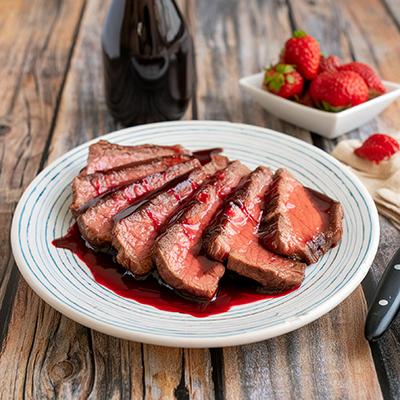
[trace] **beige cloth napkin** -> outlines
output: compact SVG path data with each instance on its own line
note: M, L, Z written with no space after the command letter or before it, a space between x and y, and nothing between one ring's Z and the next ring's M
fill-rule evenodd
M361 145L360 140L344 140L338 144L331 154L336 158L347 165L350 170L357 175L366 187L374 199L380 214L390 219L397 229L400 229L400 152L398 152L389 159L378 164L362 159L354 154L354 149Z

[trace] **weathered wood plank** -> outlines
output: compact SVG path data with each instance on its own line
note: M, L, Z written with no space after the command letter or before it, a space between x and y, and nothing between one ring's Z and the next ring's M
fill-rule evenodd
M0 199L0 221L1 225L0 244L0 341L5 332L10 308L14 294L18 276L11 254L9 235L12 213L23 190L33 178L38 170L52 123L53 112L57 107L57 101L67 68L76 28L79 24L83 1L67 1L62 4L52 3L45 7L43 1L36 0L29 3L22 1L0 2L0 91L1 95L0 112Z
M400 82L400 32L392 16L388 13L388 9L381 1L369 0L361 2L348 2L343 0L334 3L335 13L328 13L332 6L332 2L322 1L312 4L305 1L292 1L292 7L297 26L301 26L321 40L324 50L342 55L345 61L349 61L353 58L357 60L366 62L375 67L383 79ZM397 361L400 356L399 344L400 320L396 320L392 327L380 341L372 345L372 350L383 392L386 398L397 398L400 391L400 368ZM381 230L381 241L376 258L363 286L367 298L371 298L377 286L378 281L391 257L397 249L400 242L400 232L382 216L380 220ZM398 131L400 126L400 102L397 101L372 122L340 138L364 138L372 132L377 131L392 133ZM325 26L324 31L339 40L326 40L326 35L320 36L320 25ZM320 142L325 149L329 150L333 148L335 142L324 140ZM396 1L391 1L392 11L394 11ZM341 44L339 49L337 43Z
M77 143L60 146L59 142L64 135L65 129L68 133L65 139L70 140L73 136L80 142L117 128L106 110L102 84L102 73L99 56L96 65L92 65L91 72L85 74L85 65L91 64L92 52L88 53L86 49L91 48L100 35L99 31L95 32L91 31L92 39L87 39L90 43L83 43L82 47L77 46L77 58L81 60L87 58L86 62L81 63L82 68L71 69L69 77L74 84L66 85L65 97L66 102L61 104L61 117L58 121L53 142L58 143L51 155L51 159L64 152L66 148L71 147ZM168 398L177 388L181 381L182 359L175 356L182 351L175 349L163 349L156 346L143 345L143 352L146 357L143 359L144 379L145 388L142 388L146 398ZM72 106L67 102L73 93L80 91L81 101ZM104 5L99 2L92 2L101 8L103 14L107 9L109 5ZM171 369L171 359L178 362L177 369ZM88 26L95 24L94 20L99 17L97 11ZM100 85L84 85L89 81L98 81ZM183 118L190 118L191 110L190 107ZM85 113L84 107L86 103L90 108L90 112ZM186 372L185 376L190 383L191 374ZM181 1L182 10L186 10L186 5ZM208 351L204 350L203 358L207 357ZM85 93L85 89L94 91L91 93ZM159 374L163 369L168 374ZM103 121L104 125L99 125L99 121ZM193 371L199 371L194 366ZM205 369L203 375L208 374ZM90 132L89 137L84 136ZM88 103L87 99L92 99ZM80 124L85 124L84 128ZM74 125L70 124L79 124L79 126ZM188 368L192 367L189 363Z
M331 396L335 398L357 398L360 393L365 393L367 398L380 398L381 394L368 344L363 337L363 320L366 308L362 291L359 287L356 292L343 304L320 320L309 326L285 336L249 346L228 348L222 350L222 364L213 366L222 368L223 394L228 398L322 398ZM237 85L238 77L259 71L264 65L276 60L284 41L290 34L291 28L288 8L281 2L221 1L211 3L197 2L196 50L198 75L202 76L197 95L198 118L223 119L246 122L269 127L310 140L308 133L271 117L241 94ZM369 382L368 392L361 388L360 382Z
M9 326L8 333L3 344L0 359L0 368L3 372L0 390L0 398L9 399L32 398L30 399L56 397L65 398L70 397L79 390L83 393L87 393L93 377L87 367L90 362L90 345L85 334L86 328L77 325L74 329L65 329L66 318L62 321L59 314L38 298L28 287L22 278L15 299L15 304ZM89 373L80 375L79 371L86 371Z
M143 345L114 338L87 329L62 316L43 303L23 282L18 288L9 336L21 329L27 334L17 340L7 340L4 350L4 366L10 361L11 355L17 353L16 346L26 348L25 352L20 355L21 360L30 359L30 354L41 361L42 374L37 375L38 365L32 361L20 370L27 377L9 390L19 389L23 393L25 381L30 382L32 393L42 397L51 393L60 398L82 397L97 398L101 396L105 398L144 398L153 399L174 397L176 391L182 390L194 399L211 398L212 386L209 354L207 350L192 351L186 349L184 359L182 350ZM100 44L99 38L103 20L108 9L109 3L93 0L88 2L61 100L53 135L50 145L50 154L46 162L50 162L72 147L101 134L114 130L118 127L109 115L104 101ZM29 320L22 321L18 316L24 313L28 303L23 301L25 293L36 301L29 304L33 309ZM57 334L45 336L47 330L54 330ZM75 348L72 362L70 348ZM37 335L38 328L44 335ZM191 110L185 115L190 116ZM47 329L43 329L44 323ZM203 380L207 380L203 386Z
M373 66L384 80L399 81L400 55L399 31L395 25L392 18L379 0L366 0L362 2L347 2L342 0L334 3L327 1L308 2L304 1L292 1L291 5L296 26L305 29L319 40L323 51L329 54L338 54L346 63L355 60L365 62ZM400 101L397 101L380 115L376 120L340 138L353 137L365 137L373 131L378 130L391 133L399 130ZM334 145L335 141L325 141L328 150Z
M91 338L89 330L61 316L43 302L21 281L18 288L7 336L5 338L1 352L0 363L2 371L11 371L4 375L0 398L35 398L56 397L60 398L87 397L92 390L93 385L101 380L101 375L93 368L96 357L100 352L93 354L93 345L97 341ZM9 13L16 19L8 26L15 30L9 34L14 41L24 36L27 49L36 49L31 55L28 50L25 60L18 61L11 58L9 68L0 68L1 74L7 74L10 79L0 79L0 84L10 83L15 75L20 81L15 83L15 90L7 89L5 93L15 93L15 105L11 106L17 129L13 127L7 142L7 156L17 159L26 170L25 179L32 179L38 168L53 119L56 101L68 60L68 53L74 42L74 29L80 21L82 2L68 2L47 4L23 2L26 7L19 6L19 12ZM15 187L14 199L10 198L8 203L17 200L24 185L23 176L20 177L21 183L15 182L9 177L19 177L18 165L5 170L8 175L2 174L5 183L10 180ZM132 371L136 368L133 362L126 371ZM23 19L26 30L21 30L20 20ZM92 20L90 25L97 26L99 21ZM10 49L14 49L15 43L10 40ZM112 354L116 353L106 348L106 352ZM67 99L73 103L74 95ZM97 362L98 370L101 370L101 363ZM63 140L68 135L64 131ZM51 26L51 30L42 29ZM14 32L18 26L18 35ZM15 54L24 54L21 50ZM4 102L0 107L8 103Z
M86 328L67 319L40 300L27 286L22 279L17 293L8 335L0 359L0 367L2 371L10 371L3 378L4 385L1 386L0 398L21 398L25 397L34 399L43 398L99 398L100 394L104 398L142 398L142 369L141 358L136 356L141 352L141 344L116 339L96 332L91 332ZM115 379L121 374L121 380ZM95 391L99 386L102 391ZM120 371L118 375L115 371Z
M110 399L124 398L143 399L143 363L141 354L142 348L140 343L122 340L91 330L85 329L89 337L91 360L92 364L86 373L92 374L92 384L89 398L95 400L99 398ZM67 328L71 326L71 321L63 317L66 322ZM85 397L85 391L79 390L79 396ZM83 329L80 325L73 323ZM83 370L82 375L86 376Z
M79 24L83 1L67 1L61 4L53 2L45 7L42 0L28 3L23 1L0 2L0 91L1 95L0 112L0 200L0 222L1 226L0 243L0 343L6 333L12 305L19 276L11 254L9 235L12 216L16 204L23 190L34 177L40 166L42 154L46 149L46 142L51 129L52 118L63 83L68 64L76 30Z
M282 38L286 36L290 30L286 7L279 1L270 2L218 0L214 2L196 1L196 18L192 18L195 26L195 40L197 73L199 77L197 92L197 98L198 118L203 119L214 119L250 123L283 131L307 141L311 141L309 133L301 129L279 120L275 117L265 112L262 108L251 101L248 95L242 92L238 84L239 78L259 71L277 60L281 46Z
M44 303L22 282L18 288L10 327L3 351L4 363L12 362L12 354L19 354L16 346L28 349L21 356L22 362L19 375L26 378L13 387L35 399L53 396L60 398L100 398L111 398L122 397L143 398L141 344L119 340L90 330L62 316ZM102 21L108 8L108 3L91 1L87 4L70 69L65 86L50 148L49 162L72 147L99 134L115 129L115 124L107 113L103 94L99 40ZM27 335L10 341L21 328ZM28 306L31 318L28 320L18 317L26 312ZM31 302L21 301L26 296L35 300Z
M353 398L374 399L380 398L380 389L376 379L369 381L370 377L375 375L374 367L358 327L363 324L365 313L360 313L358 304L365 302L362 291L356 291L342 305L326 316L299 330L275 339L256 344L226 349L225 356L226 393L228 399L249 398L308 399L349 399ZM340 338L343 334L348 342L343 349ZM240 377L240 383L232 377ZM351 312L352 318L348 318Z
M387 13L393 20L399 31L400 31L400 1L398 0L382 0L382 2L386 9Z
M88 1L80 32L63 93L52 140L50 146L50 151L47 163L52 161L70 149L86 141L119 128L107 110L103 87L102 61L101 56L100 37L103 21L107 13L110 1L103 2L99 1Z
M190 399L197 400L201 400L206 399L211 400L215 398L215 387L212 377L212 366L210 352L205 349L184 349L185 385L186 391ZM178 397L178 399L183 397L176 396Z
M182 350L180 349L168 348L159 346L147 345L143 349L144 374L145 390L145 399L151 400L163 398L174 398L175 394L175 391L179 385L182 373Z
M60 315L38 298L22 281L18 288L9 330L3 346L1 359L3 372L10 365L18 365L15 378L10 374L8 382L3 379L2 390L19 394L14 398L21 398L25 395L31 398L55 397L60 398L86 398L90 395L95 398L102 396L106 398L125 396L129 394L136 398L142 398L142 374L141 345L117 340L91 331ZM114 124L105 110L102 91L100 55L98 46L101 21L107 9L107 5L92 1L87 6L71 65L71 70L67 79L51 146L50 160L83 141L114 128ZM46 14L46 7L42 5L39 8ZM65 37L59 41L73 42ZM94 51L99 55L93 58ZM20 330L26 334L19 335Z
M18 365L3 381L0 397L23 397L38 398L50 395L61 398L81 397L128 398L169 398L173 397L214 398L214 385L211 377L210 356L208 350L193 350L167 349L124 341L91 331L63 317L46 305L22 282L18 289L9 329L0 356L0 370L8 370L10 365ZM358 305L364 301L359 289L340 307L314 324L285 336L250 346L229 348L222 352L223 364L214 363L214 374L219 374L224 386L215 388L217 393L224 393L229 398L301 397L306 394L311 398L332 397L345 398L364 393L366 398L379 398L379 392L360 328L365 312L365 306L359 309ZM235 80L240 76L255 72L275 58L282 42L290 30L287 8L282 2L238 1L199 2L192 8L192 2L182 0L181 4L195 24L199 93L196 99L200 118L228 119L258 124L287 132L309 141L309 133L284 123L267 114L244 95L244 102ZM102 90L101 59L93 56L99 49L99 32L108 4L92 0L88 4L62 99L52 142L50 160L83 141L114 129L116 125L107 113ZM9 118L0 119L0 135L8 135ZM8 193L7 198L15 202L19 197L22 186ZM345 54L354 51L346 46L346 36L341 36L340 50ZM9 155L21 154L21 141L17 141ZM361 385L366 376L371 378L367 394ZM5 182L19 183L18 176L9 174ZM384 358L391 358L390 347L381 347ZM397 237L398 232L385 228L388 237ZM41 152L35 146L33 154L37 163ZM10 209L1 214L9 225ZM21 53L11 53L19 66ZM393 365L393 373L389 378L398 377L397 367ZM397 324L391 332L399 337L399 328ZM16 95L8 100L11 105L20 94L16 90ZM382 253L382 263L387 260L389 251ZM3 259L12 264L8 250ZM332 381L329 387L322 387L321 382ZM0 79L0 87L11 83ZM0 52L4 38L0 34ZM333 46L336 41L327 35ZM70 43L65 36L63 45ZM350 339L349 332L356 332Z
M347 2L341 0L342 17L346 22L348 34L353 50L354 57L359 60L368 62L376 68L383 79L398 82L400 81L400 32L395 25L392 18L387 14L387 10L382 5L379 0L365 0L363 7L359 3ZM399 129L400 117L400 101L397 101L381 114L372 127L385 132L397 132ZM374 10L370 13L368 10Z

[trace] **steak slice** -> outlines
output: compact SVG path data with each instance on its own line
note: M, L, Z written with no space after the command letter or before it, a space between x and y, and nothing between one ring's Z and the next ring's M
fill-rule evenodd
M152 247L156 238L165 225L169 220L204 181L216 173L216 171L226 167L228 162L226 158L222 156L213 156L212 161L209 163L192 171L186 179L180 182L175 186L161 193L146 203L136 211L129 216L121 220L114 225L112 244L118 252L116 258L118 263L131 271L137 276L142 276L148 274L151 270L153 266L151 256Z
M179 155L165 157L148 162L132 165L126 168L116 169L104 172L99 172L88 175L79 175L74 178L72 185L72 202L70 208L74 216L78 215L94 204L100 198L106 194L144 177L164 170L171 166L188 160L189 156Z
M202 234L222 204L224 200L239 183L243 177L249 173L249 169L238 161L234 161L223 170L216 173L209 183L203 185L177 218L155 242L153 250L153 257L159 274L165 283L183 294L197 297L208 301L212 299L217 290L219 280L223 276L225 268L221 263L211 260L200 254L202 243Z
M338 243L342 235L342 227L343 211L339 202L333 200L325 195L303 186L285 169L278 169L268 194L268 205L265 211L260 228L260 238L263 245L268 249L276 253L289 257L303 260L309 264L316 262L323 254Z
M244 225L248 224L257 225L259 221L259 215L260 207L256 208L259 204L263 202L265 193L272 181L273 172L266 167L259 167L247 177L242 186L237 189L228 200L220 214L206 230L203 242L203 246L208 256L218 261L223 262L227 260L230 252L238 247L235 242Z
M245 246L246 251L235 250L228 256L227 269L233 271L242 276L258 282L266 293L276 294L299 288L304 279L306 264L295 260L286 258L275 254L265 249L259 244L257 239L251 231L244 230L241 234L242 235L242 242L238 241L237 244L241 246Z
M83 175L91 174L96 172L109 170L123 165L151 160L152 159L171 155L182 154L189 154L191 153L179 145L169 146L163 146L147 144L132 146L125 146L112 143L105 140L101 140L90 146L88 156L87 165L81 173Z
M114 224L114 219L118 214L157 191L163 188L172 181L183 176L201 165L197 159L192 159L186 162L174 165L162 172L157 172L131 184L105 197L97 204L89 209L79 216L77 220L78 226L83 237L91 244L98 247L104 247L110 245L112 240L112 231Z
M292 289L299 286L304 278L305 264L275 254L265 249L260 245L257 232L264 202L264 196L272 181L272 173L267 167L259 167L249 175L241 187L237 190L226 204L223 210L213 224L208 228L203 241L206 252L208 256L221 262L227 261L227 268L242 276L252 279L263 286L264 291L271 293L276 293Z

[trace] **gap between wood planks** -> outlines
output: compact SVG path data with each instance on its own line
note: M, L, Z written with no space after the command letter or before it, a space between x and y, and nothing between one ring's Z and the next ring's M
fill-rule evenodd
M54 135L57 119L59 112L61 101L62 96L70 67L76 44L78 35L81 25L83 16L85 12L87 3L85 1L82 7L76 27L74 31L70 53L69 53L66 65L65 70L57 97L52 120L51 121L49 133L40 162L37 174L43 169L48 159L50 146Z
M155 389L165 382L161 375L157 375L167 368L171 366L171 360L176 360L178 367L175 372L169 388L175 396L182 396L186 397L188 388L191 383L193 375L192 369L195 370L196 366L202 363L207 364L210 360L210 355L207 350L203 351L189 350L172 349L158 348L157 346L139 345L142 352L142 372L141 377L143 380L143 397L151 397L153 383ZM112 388L103 382L104 374L100 372L116 361L111 354L104 353L113 351L115 346L126 346L127 342L108 337L85 328L80 329L82 335L89 336L89 349L92 360L92 365L95 370L91 372L89 385L90 393L96 393L101 388L112 393ZM214 383L213 387L214 397L219 398L223 398L227 392L226 384L227 380L227 374L223 367L232 368L233 373L238 372L230 365L224 365L223 361L224 356L232 356L229 360L235 359L236 355L233 350L211 349L211 362L213 367L213 379ZM274 350L274 347L281 351L287 344L295 348L297 341L292 339L296 337L295 335L289 335L275 341L273 340L245 347L241 347L241 352L248 352L248 356L256 360L257 353L263 350ZM52 141L57 143L57 140L62 138L60 133L62 128L75 127L65 123L65 118L69 117L68 113L64 116L59 112L54 118L60 117L62 121L55 121L60 124L57 132L52 132L53 137ZM207 101L195 96L192 108L192 116L197 118L199 113L198 111L198 103L203 106L201 117L205 118L204 110L210 114L210 107L206 109L201 101ZM67 321L65 317L58 317L61 322L68 327L73 323ZM186 4L185 9L193 12L192 2L189 0ZM244 393L251 393L255 396L262 391L263 388L256 388L251 392ZM54 151L53 156L57 155L57 151L65 151L64 147L61 145ZM239 374L230 376L231 380L240 379ZM182 386L182 377L185 375L186 384L185 389ZM240 385L245 386L249 382L236 382L237 387ZM329 326L326 322L327 320L321 321L322 327ZM138 345L130 350L135 351L135 358L137 355ZM91 127L94 131L97 127L96 120ZM77 114L77 117L84 119L85 115ZM203 60L197 60L198 65L202 64ZM265 122L260 117L256 122ZM318 345L318 336L315 339L315 345ZM118 383L112 379L110 385ZM229 102L231 98L225 98L225 102ZM299 381L295 381L295 386L299 386ZM70 91L64 96L67 96L74 92ZM87 117L89 125L91 122L90 117ZM47 151L49 154L50 143L47 147ZM231 60L236 64L237 60L232 58ZM65 339L68 346L70 339ZM193 396L193 388L189 393ZM223 111L220 116L226 116ZM192 353L194 361L190 359ZM61 110L60 104L57 111ZM64 340L61 336L57 338ZM93 18L92 23L97 18ZM272 343L278 343L280 346L274 344ZM202 368L207 371L207 367ZM226 56L232 56L232 53ZM240 389L245 390L242 386ZM315 325L319 327L319 323ZM233 393L232 389L229 393ZM246 389L251 390L251 387ZM281 372L288 372L284 370ZM103 342L106 342L105 346ZM206 79L206 77L201 78Z
M49 147L54 130L60 102L73 53L75 46L76 40L80 27L85 8L85 3L83 3L81 7L77 21L72 36L72 42L68 54L61 80L61 82L56 95L56 99L45 145L38 167L34 176L36 176L41 171L48 156ZM6 290L3 301L0 308L0 320L2 324L0 328L0 348L7 333L11 314L14 302L15 295L20 279L19 272L14 262L6 288ZM10 113L11 113L17 100L18 95L20 94L21 86L24 73L22 68L19 79L15 89L14 97L10 104ZM52 33L52 29L50 29L43 48L47 47L50 37ZM9 132L11 128L6 125L2 125L3 129L2 135Z
M359 2L337 2L337 27L343 19L342 33L346 41L349 59L365 61L376 67L384 78L399 81L400 77L398 73L400 64L397 56L397 60L389 57L388 53L400 54L400 47L389 47L395 40L399 41L400 32L399 15L393 12L398 9L399 3L395 0L365 1L361 6ZM380 341L370 343L371 350L383 395L388 399L396 398L400 390L400 385L398 381L399 369L392 359L399 355L399 339L395 332L399 330L400 323L398 320ZM377 280L376 271L383 271L388 260L396 249L396 236L399 237L399 232L394 229L389 222L381 217L381 232L393 231L394 237L387 242L392 245L387 250L382 237L377 257L362 284L365 297L370 301L377 287ZM307 20L306 15L312 15L312 5L308 2L309 8L304 3L287 0L291 13L292 28L300 28L294 16L299 15L302 21ZM379 117L377 122L373 121L369 124L343 137L344 138L364 138L366 133L376 131L382 125L385 132L386 121ZM400 129L400 119L395 116L396 104L383 114L390 116L389 129L397 131ZM331 149L332 144L336 144L338 139L330 143L326 140L313 134L313 143L323 149ZM387 252L386 260L381 260L381 252ZM334 30L335 27L327 21L326 25ZM295 7L300 13L292 11ZM310 23L312 29L312 17ZM388 40L384 40L385 34Z
M31 309L45 310L47 323L52 329L57 321L61 321L55 335L35 331L29 353L24 355L27 359L25 374L28 378L33 374L32 365L38 356L47 361L40 380L35 381L34 389L39 392L47 383L46 379L49 375L56 380L57 385L53 385L52 392L61 395L75 389L83 396L88 393L94 396L104 391L112 394L118 391L131 390L133 394L149 398L156 397L160 392L164 396L181 395L190 389L191 397L205 398L211 396L208 390L211 385L206 374L211 372L209 361L205 355L207 351L173 349L130 342L107 336L84 327L60 315L32 294L25 284L21 284L17 293L21 296L27 290L36 302ZM87 4L76 48L73 54L71 64L58 108L47 156L43 160L43 165L80 142L115 129L105 108L101 84L92 86L90 82L101 82L101 64L100 57L93 58L87 49L101 53L98 45L99 29L98 24L107 12L109 4L100 1L90 0ZM127 362L127 354L118 349L129 348L131 357L137 365L111 368L110 365ZM63 365L71 366L71 358L73 375L64 376ZM62 356L64 360L60 363L56 363L57 370L63 373L54 373L53 363ZM132 369L132 385L126 385L125 376L131 377ZM13 345L9 343L7 356L12 352ZM185 390L180 384L183 376L186 383ZM27 306L19 299L21 310ZM73 351L69 350L79 342L79 347ZM75 387L80 378L83 382L80 387ZM25 388L16 383L18 390L25 390ZM42 341L46 344L46 348L39 348ZM44 321L36 321L40 327ZM112 348L111 344L117 345L117 350ZM57 349L53 350L57 341Z
M319 139L316 135L312 138L314 139L314 144L329 150L329 146L327 146L328 142L323 139ZM354 53L352 48L352 44L349 39L349 35L346 33L347 34L348 44L347 42L348 50L347 48L348 54ZM219 68L222 69L223 73L228 73L231 71L228 67L225 71L224 69L225 65L221 64L223 65L218 65ZM215 82L211 82L216 85L212 88L216 91L217 91L221 88L218 86L218 80L217 82L213 81ZM324 7L323 12L326 13L327 3L326 5L326 2L321 6ZM217 367L222 365L219 361L215 361L214 363ZM298 3L302 4L298 7L301 7L306 8L305 2ZM236 13L236 17L241 12L237 10L236 10L231 13ZM214 116L214 115L213 111L209 112L210 108L208 108L208 113ZM228 11L227 10L227 14L228 24L230 15ZM240 51L240 46L239 48L237 43L235 50ZM205 77L203 75L203 81L208 78L207 74ZM311 6L316 4L314 3L306 3ZM206 60L202 60L202 62L206 63L208 61ZM226 97L225 95L225 102L227 98L231 99L231 97ZM206 115L208 114L201 114L201 115L204 119L204 115L208 116ZM293 29L294 25L294 22L293 22L291 26ZM294 21L293 13L292 14L292 21ZM215 41L213 42L209 41L214 45L215 45ZM214 383L219 379L217 378L218 379L214 379ZM287 4L291 5L291 3L287 1ZM202 14L198 11L197 9L197 14ZM208 93L203 91L201 94ZM289 18L290 20L290 13L288 13ZM286 39L285 38L284 35L282 40ZM225 40L229 41L229 37ZM360 320L360 324L364 323ZM229 113L228 115L228 119L230 117ZM250 3L250 7L252 2L248 2ZM268 20L264 22L268 23ZM221 115L224 115L223 111ZM219 368L220 372L222 368ZM321 5L319 3L317 6ZM340 23L339 25L339 30L340 28ZM296 5L298 4L296 1ZM330 27L329 25L328 30ZM332 3L329 4L332 5ZM256 38L253 39L256 40ZM224 353L224 351L221 352ZM222 2L217 2L220 3ZM233 7L235 6L234 4ZM230 66L232 65L231 63ZM240 116L240 111L239 114Z

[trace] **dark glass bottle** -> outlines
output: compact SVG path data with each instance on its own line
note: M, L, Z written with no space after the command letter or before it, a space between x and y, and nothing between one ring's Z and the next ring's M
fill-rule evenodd
M102 44L104 67L105 95L108 107L115 119L127 126L142 123L179 119L184 114L193 92L195 81L193 46L191 37L186 27L184 19L174 0L113 0L102 33Z

